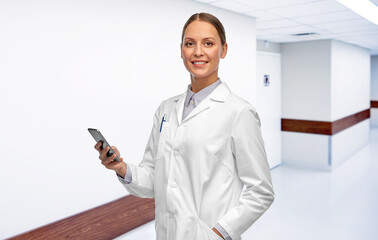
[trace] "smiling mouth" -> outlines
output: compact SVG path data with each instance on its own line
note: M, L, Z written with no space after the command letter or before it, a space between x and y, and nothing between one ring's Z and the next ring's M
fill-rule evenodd
M192 61L192 64L197 65L203 65L209 62L205 61Z

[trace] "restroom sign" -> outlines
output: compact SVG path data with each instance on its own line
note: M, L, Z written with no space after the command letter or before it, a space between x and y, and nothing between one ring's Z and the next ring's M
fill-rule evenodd
M269 86L270 84L270 76L268 75L264 75L263 82L264 82L264 86Z

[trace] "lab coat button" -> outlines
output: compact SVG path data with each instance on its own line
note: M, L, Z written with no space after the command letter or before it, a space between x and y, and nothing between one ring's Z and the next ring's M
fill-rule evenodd
M178 157L179 155L178 151L176 150L175 149L173 153L175 157Z
M176 188L176 183L174 182L170 182L170 186L173 188Z

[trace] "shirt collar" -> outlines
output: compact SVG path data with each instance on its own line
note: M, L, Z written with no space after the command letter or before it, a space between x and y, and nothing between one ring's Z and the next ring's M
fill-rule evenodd
M199 92L195 93L191 91L191 84L188 85L188 87L185 102L185 106L187 106L189 105L191 100L195 101L194 102L194 107L198 106L199 103L209 95L222 83L220 79L218 77L218 80L212 84L200 90Z

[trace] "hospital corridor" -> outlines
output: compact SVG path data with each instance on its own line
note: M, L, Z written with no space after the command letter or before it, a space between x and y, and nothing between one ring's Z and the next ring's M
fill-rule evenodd
M0 239L13 240L25 239L166 240L378 240L378 0L77 0L73 1L17 0L12 1L0 0L0 190Z

